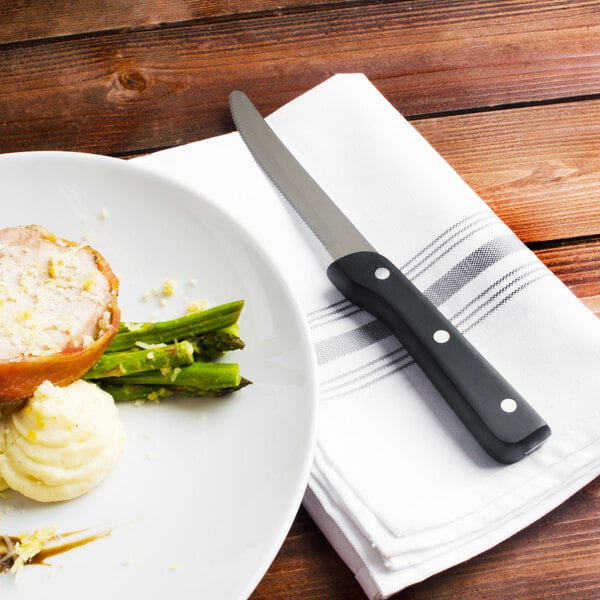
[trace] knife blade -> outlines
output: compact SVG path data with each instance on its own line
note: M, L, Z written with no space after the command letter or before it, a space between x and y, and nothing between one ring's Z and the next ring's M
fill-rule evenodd
M551 435L551 428L534 409L390 260L378 253L286 147L245 94L234 90L229 97L230 109L236 128L258 164L326 248L334 261L327 268L327 277L347 299L382 321L403 345L484 450L498 462L509 464L520 460L541 446Z

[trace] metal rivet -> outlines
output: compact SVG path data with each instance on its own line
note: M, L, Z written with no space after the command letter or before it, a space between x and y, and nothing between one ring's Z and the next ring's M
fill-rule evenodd
M436 343L443 344L448 342L450 338L450 335L448 331L440 329L440 330L435 331L433 335L433 338Z
M500 406L503 411L507 413L511 413L515 411L517 408L517 403L514 399L510 398L506 398L501 401Z
M377 279L384 280L390 277L390 270L384 267L380 267L375 270L374 274Z

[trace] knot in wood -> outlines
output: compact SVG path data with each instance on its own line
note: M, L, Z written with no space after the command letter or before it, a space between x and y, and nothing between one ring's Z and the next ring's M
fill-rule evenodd
M138 71L130 71L123 73L118 74L118 81L121 87L128 90L137 91L144 91L148 86L148 79L144 74Z

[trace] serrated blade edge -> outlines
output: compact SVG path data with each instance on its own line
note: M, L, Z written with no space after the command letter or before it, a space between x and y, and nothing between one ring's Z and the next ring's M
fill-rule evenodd
M236 90L229 95L230 110L237 130L256 161L265 173L325 247L334 260L358 251L374 251L374 249L351 222L290 152L244 93Z

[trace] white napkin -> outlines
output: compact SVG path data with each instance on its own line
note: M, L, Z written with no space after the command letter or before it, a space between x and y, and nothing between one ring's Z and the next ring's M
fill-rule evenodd
M136 161L188 185L212 199L253 232L280 267L306 313L319 363L321 404L318 446L304 505L359 580L369 598L385 598L399 590L490 548L558 505L600 473L600 322L545 268L421 136L362 75L336 75L277 111L267 119L299 160L381 253L392 259L545 418L554 431L549 443L516 465L498 465L484 453L385 327L341 297L325 276L327 256L312 234L280 197L235 133L156 153Z

